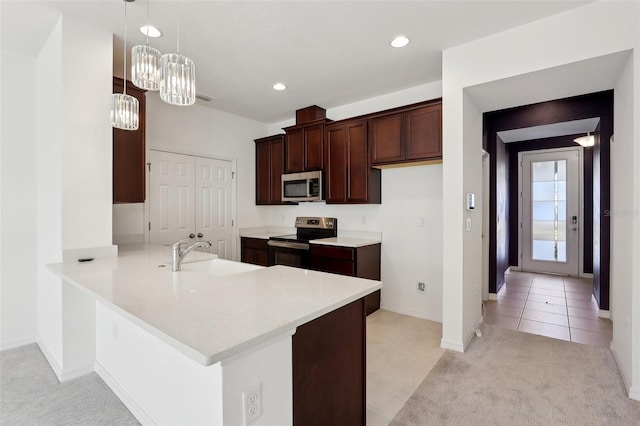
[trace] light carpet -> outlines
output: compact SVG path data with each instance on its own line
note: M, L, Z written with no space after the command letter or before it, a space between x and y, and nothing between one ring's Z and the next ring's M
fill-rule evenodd
M631 400L626 395L621 377L609 348L595 347L484 325L482 330L483 338L474 338L465 354L449 351L445 353L392 421L391 425L624 425L640 425L640 402Z
M137 420L99 377L94 373L60 384L37 345L33 344L15 349L0 352L0 425L138 425Z

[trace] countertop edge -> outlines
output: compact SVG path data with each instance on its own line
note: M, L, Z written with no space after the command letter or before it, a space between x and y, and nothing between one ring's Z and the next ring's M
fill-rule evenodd
M376 285L309 314L291 322L282 325L268 332L255 337L212 355L206 355L163 332L124 309L105 299L64 274L59 268L63 263L47 264L45 268L74 287L118 313L122 315L133 323L176 350L204 366L209 366L259 346L280 336L287 334L290 330L294 330L298 327L368 295L382 288L383 284L378 281Z

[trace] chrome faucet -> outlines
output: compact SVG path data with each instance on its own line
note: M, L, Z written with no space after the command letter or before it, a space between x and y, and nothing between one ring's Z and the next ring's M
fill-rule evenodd
M197 241L183 249L183 245L190 241L193 237L188 237L172 244L171 248L172 252L172 272L180 271L181 264L187 254L197 248L209 248L213 245L208 241Z

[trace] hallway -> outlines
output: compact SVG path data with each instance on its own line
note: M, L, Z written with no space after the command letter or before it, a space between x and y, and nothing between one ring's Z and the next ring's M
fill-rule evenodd
M485 301L486 312L484 323L511 329L594 346L609 347L612 336L612 324L610 320L598 317L598 307L591 293L592 284L591 279L513 271L505 276L505 284L498 294L498 301Z

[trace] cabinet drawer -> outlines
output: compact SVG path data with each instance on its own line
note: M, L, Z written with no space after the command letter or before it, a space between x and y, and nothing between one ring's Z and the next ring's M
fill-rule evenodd
M311 245L311 252L312 258L316 256L319 257L326 257L334 259L346 260L354 262L355 258L355 250L351 248L340 247L319 245Z
M268 246L267 241L269 240L264 239L244 237L241 237L241 246L244 248L251 248L261 250L268 250Z
M320 271L325 272L343 275L352 276L356 276L355 263L351 261L347 260L338 260L330 258L320 257L312 257L311 264L311 269Z

